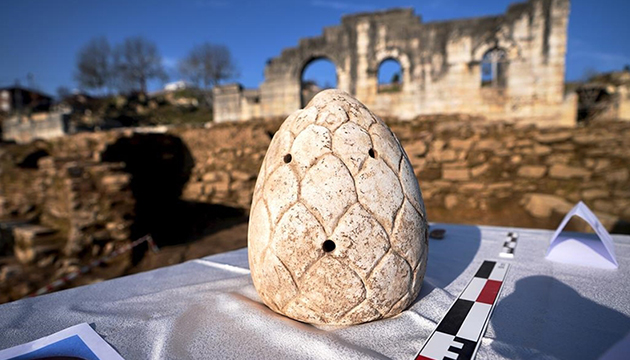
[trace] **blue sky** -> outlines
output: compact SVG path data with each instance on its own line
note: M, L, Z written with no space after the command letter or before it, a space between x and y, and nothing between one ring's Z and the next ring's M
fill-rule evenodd
M141 35L156 43L167 67L174 71L177 60L185 56L192 46L206 41L228 45L238 65L240 76L237 80L247 87L258 87L263 80L265 60L279 55L283 48L296 46L301 37L320 35L323 27L339 24L342 15L362 11L370 11L394 7L412 7L426 21L442 20L504 13L511 0L428 0L422 1L400 0L377 1L361 0L271 0L265 1L243 0L133 0L0 0L0 86L12 85L18 78L23 85L28 85L27 74L31 73L36 86L53 95L57 86L76 87L73 78L77 50L94 36L105 36L114 44L129 36ZM630 0L573 0L570 20L567 65L567 80L580 79L588 69L603 71L619 69L630 62L630 42L627 37L630 32Z

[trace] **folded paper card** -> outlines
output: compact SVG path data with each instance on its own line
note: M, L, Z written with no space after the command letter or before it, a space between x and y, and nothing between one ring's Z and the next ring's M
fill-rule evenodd
M612 238L596 216L581 200L564 218L551 239L546 255L546 259L556 262L607 269L615 269L619 266L615 257L614 246ZM562 231L573 216L577 216L583 219L592 227L596 234L572 233Z
M58 332L30 342L0 351L0 360L20 360L43 359L74 359L97 360L125 360L106 342L86 323L82 323L65 329Z

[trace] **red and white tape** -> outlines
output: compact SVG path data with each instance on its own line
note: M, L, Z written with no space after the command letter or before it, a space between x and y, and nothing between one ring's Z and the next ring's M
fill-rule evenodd
M415 358L417 360L469 360L474 359L493 310L498 300L500 291L504 282L509 265L505 263L492 261L484 261L472 279L450 308Z
M158 252L159 249L152 238L150 234L148 234L140 238L115 250L109 254L101 258L92 260L88 265L83 266L79 269L71 272L43 287L28 296L31 297L42 295L50 292L62 286L78 277L79 275L84 274L103 263L108 261L131 250L133 248L146 241L153 252Z

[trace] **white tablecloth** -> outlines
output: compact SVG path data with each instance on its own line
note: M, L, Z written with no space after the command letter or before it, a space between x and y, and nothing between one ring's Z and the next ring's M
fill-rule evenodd
M246 249L215 255L177 265L38 297L0 305L0 349L24 343L86 321L126 359L317 359L376 358L412 359L484 260L502 260L511 264L501 296L479 349L478 359L512 358L517 359L596 359L630 333L630 237L613 235L619 266L618 270L602 270L552 263L543 258L552 232L540 230L436 224L431 228L444 228L448 231L444 240L431 240L426 277L419 297L408 310L393 318L355 326L334 328L317 327L297 322L274 313L262 304L253 287L249 274ZM505 260L498 257L508 231L516 231L520 236L514 260Z

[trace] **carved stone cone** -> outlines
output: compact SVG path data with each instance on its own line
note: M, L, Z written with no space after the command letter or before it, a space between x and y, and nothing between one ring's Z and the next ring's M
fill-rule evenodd
M401 145L386 124L350 95L340 90L326 90L315 96L305 109L295 112L286 119L272 140L262 165L255 188L249 223L248 244L249 263L254 286L265 304L276 312L306 323L343 325L356 324L396 315L405 309L418 295L425 272L428 251L426 214L419 186L408 158Z

